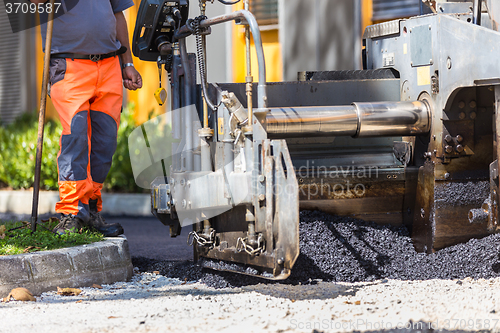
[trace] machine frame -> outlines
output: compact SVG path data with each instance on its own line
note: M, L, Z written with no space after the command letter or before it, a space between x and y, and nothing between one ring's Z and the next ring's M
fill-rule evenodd
M295 82L265 83L265 63L260 34L255 17L246 10L212 18L200 17L191 20L186 18L186 1L147 0L142 2L134 40L134 53L145 60L156 59L169 72L172 90L172 134L183 143L176 143L169 175L158 177L152 184L152 211L165 225L170 225L172 237L180 234L180 227L193 224L189 237L195 249L195 257L207 267L274 279L288 278L299 254L299 209L318 209L331 213L409 227L417 250L428 252L498 231L498 134L500 87L500 36L493 4L487 17L481 13L480 1L470 12L468 3L438 2L440 13L387 22L367 27L364 36L364 71L301 72ZM258 57L259 79L256 85L248 75L246 84L207 84L205 70L205 37L211 25L232 21L246 26L248 39L251 31ZM196 85L196 56L187 54L185 38L193 34L198 38L198 63L201 85ZM169 34L159 33L168 20ZM136 32L150 27L144 38ZM145 13L155 13L153 22ZM203 15L205 1L200 0Z

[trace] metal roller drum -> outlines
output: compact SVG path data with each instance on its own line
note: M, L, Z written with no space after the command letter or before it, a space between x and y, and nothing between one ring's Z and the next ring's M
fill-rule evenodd
M266 118L267 126L267 131L270 138L287 138L309 136L352 136L356 135L358 126L358 118L355 106L351 105L345 106L315 107L271 108Z
M367 103L356 103L344 106L317 107L271 108L266 118L268 137L273 138L288 138L310 136L341 136L364 137L393 136L409 136L428 133L430 129L430 111L428 106L425 102L415 101L413 102L389 102Z
M428 106L425 102L417 101L412 102L389 102L367 103L352 103L356 106L359 119L359 125L356 137L398 136L410 136L428 133L430 129L430 110Z

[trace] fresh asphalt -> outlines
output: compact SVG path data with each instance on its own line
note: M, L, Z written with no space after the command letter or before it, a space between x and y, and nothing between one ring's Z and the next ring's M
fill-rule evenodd
M160 221L153 217L105 217L106 223L120 223L123 227L128 240L131 254L132 257L144 257L149 259L175 261L182 260L193 260L193 248L187 245L187 239L188 233L192 230L188 226L182 230L181 235L174 238L170 237L169 227L163 225Z
M175 238L170 238L169 228L153 217L113 216L104 216L106 223L118 223L122 224L129 244L130 252L132 257L143 257L148 259L174 261L193 260L193 248L187 245L187 236L190 230L189 226L181 231L181 235ZM0 214L0 221L4 220L7 221L20 220L29 221L31 216L23 215ZM46 219L51 216L60 216L56 215L43 215L39 216L39 220Z

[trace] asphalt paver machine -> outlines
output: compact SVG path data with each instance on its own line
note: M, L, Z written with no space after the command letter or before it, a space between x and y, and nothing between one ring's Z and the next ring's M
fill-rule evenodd
M259 27L254 16L247 9L211 18L204 17L205 1L199 1L201 16L188 18L188 0L142 0L134 34L133 53L143 60L157 62L160 68L168 72L171 86L171 137L177 142L164 145L173 152L165 169L151 184L152 211L164 224L169 225L172 237L179 235L181 226L194 225L188 239L194 244L195 256L207 267L280 280L289 276L299 253L299 209L316 209L335 214L409 227L416 250L429 252L498 231L499 185L498 171L500 107L500 4L495 0L467 2L428 2L433 13L369 26L363 34L363 70L341 71L301 72L295 82L266 82L266 67ZM251 37L255 46L258 62L258 83L248 73L246 83L208 83L206 75L206 37L212 26L233 21L246 28L248 64ZM187 54L185 38L197 38L197 54Z

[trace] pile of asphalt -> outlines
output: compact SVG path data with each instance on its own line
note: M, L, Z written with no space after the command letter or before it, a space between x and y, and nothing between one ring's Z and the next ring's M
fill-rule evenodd
M372 223L351 218L334 216L319 212L301 211L300 234L300 254L289 278L277 283L295 284L313 283L320 280L325 281L350 282L372 281L382 279L414 280L480 278L492 278L500 276L500 233L480 239L473 239L464 244L460 244L429 254L417 253L414 249L408 230L404 227L382 226ZM215 271L204 268L192 262L172 262L158 261L142 258L133 258L134 265L143 271L158 271L165 276L202 282L214 288L236 287L267 282L263 279L232 273Z

